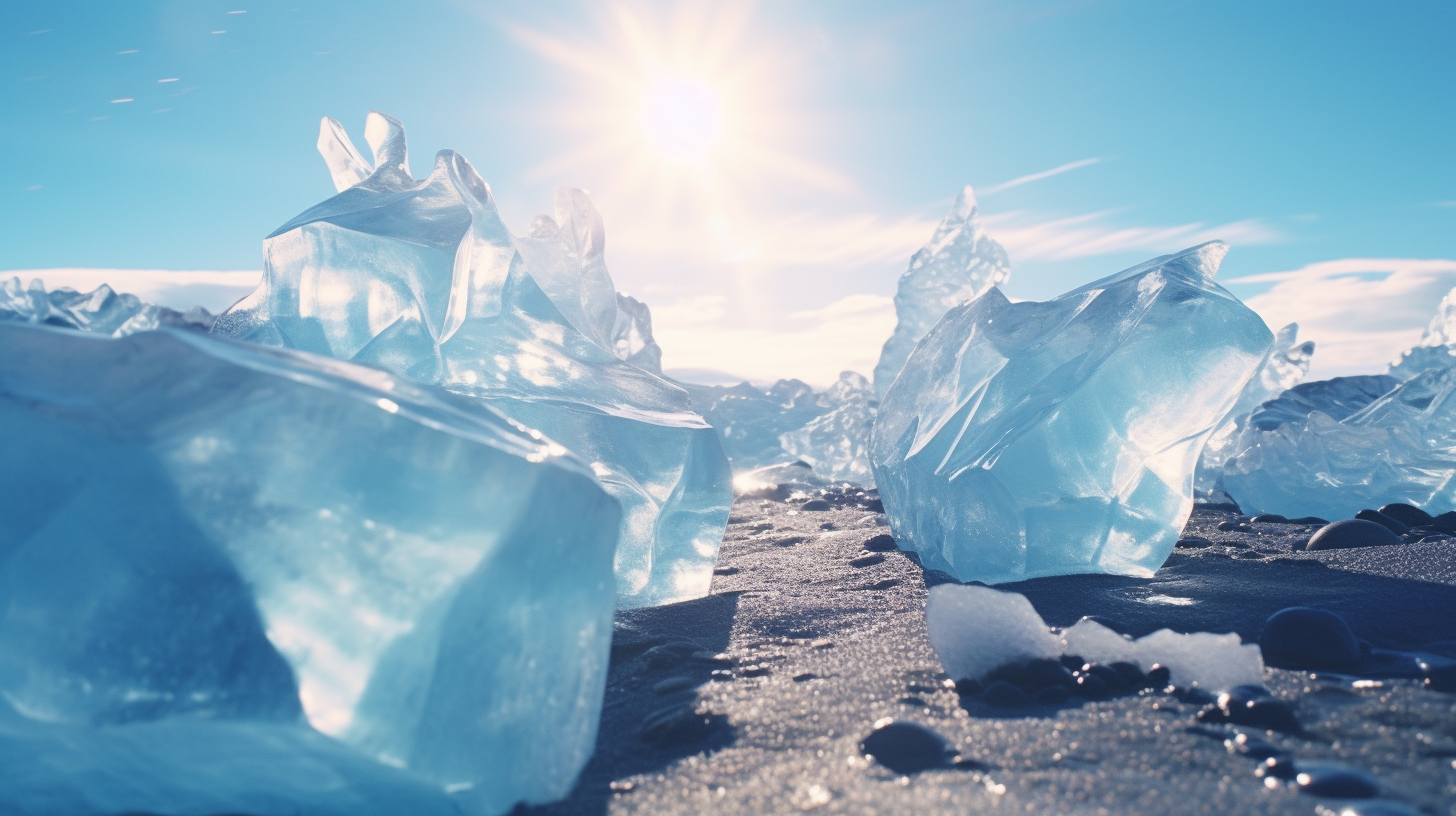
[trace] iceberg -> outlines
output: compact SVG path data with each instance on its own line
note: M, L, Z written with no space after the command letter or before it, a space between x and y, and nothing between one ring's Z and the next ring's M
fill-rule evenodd
M988 236L979 221L977 203L971 185L966 185L956 199L950 211L940 223L929 242L912 256L909 266L900 278L894 300L898 322L892 335L886 342L873 374L876 395L883 395L902 369L917 343L949 309L977 298L992 287L1007 282L1010 273L1008 256L1002 246Z
M28 286L23 286L19 278L11 278L0 283L0 320L62 327L116 337L157 329L163 326L205 332L211 327L215 317L200 306L182 312L144 302L132 294L118 294L109 285L103 285L88 293L81 293L67 287L47 292L42 280L32 280Z
M1230 413L1230 419L1211 435L1203 450L1195 475L1195 487L1201 491L1210 492L1220 487L1220 479L1224 462L1233 454L1237 439L1251 412L1264 402L1273 399L1302 381L1310 366L1315 346L1313 341L1298 342L1298 324L1292 323L1280 329L1275 335L1273 347L1258 373L1247 383Z
M766 389L747 382L732 386L714 386L684 383L679 384L691 395L692 405L719 434L725 451L735 473L794 461L795 457L784 448L783 438L833 409L824 395L798 379L778 380Z
M8 812L468 813L498 815L519 801L542 802L565 796L593 749L603 695L615 600L613 565L620 511L587 464L482 404L389 373L292 350L242 344L169 328L121 337L0 321L0 417L8 436L0 451L0 492L9 498L0 529L0 783Z
M1445 295L1438 305L1437 310L1417 345L1402 353L1400 357L1389 366L1387 373L1402 381L1408 380L1425 371L1456 366L1456 288Z
M557 191L554 215L539 215L521 237L506 229L487 185L465 159L452 151L441 151L428 178L416 181L409 173L404 128L393 118L371 111L364 134L375 155L370 168L334 119L322 121L319 145L339 193L287 222L264 240L264 276L259 289L216 319L213 334L256 343L298 349L380 368L480 400L585 458L623 509L617 564L619 603L625 607L652 605L706 595L732 498L731 473L717 435L691 407L687 392L635 362L654 363L656 350L645 308L616 294L604 261L605 235L602 219L584 191L566 188Z
M840 379L823 394L820 403L829 406L829 411L811 420L801 428L781 435L780 442L787 455L810 465L817 474L832 481L847 481L869 487L875 485L868 458L868 441L875 414L877 402L870 380L855 372L841 372Z
M1435 515L1456 508L1456 399L1456 367L1429 369L1404 382L1387 375L1338 378L1297 386L1253 413L1238 439L1235 454L1223 467L1223 487L1248 512L1341 519L1353 516L1360 510L1392 503L1409 503Z
M1010 302L994 287L975 301L951 309L920 343L881 402L870 441L870 456L877 485L897 543L916 552L926 568L944 571L961 581L1004 582L1039 576L1093 572L1148 576L1165 561L1192 509L1192 476L1203 442L1220 425L1267 355L1273 339L1262 319L1211 279L1228 247L1212 241L1174 255L1160 257L1046 302Z
M1088 662L1106 665L1127 661L1147 673L1157 664L1169 668L1172 683L1183 688L1197 686L1207 691L1222 691L1242 685L1261 685L1264 665L1258 644L1244 644L1239 635L1202 632L1182 634L1164 628L1134 641L1086 617L1055 635L1024 596L985 587L943 584L930 589L926 607L927 634L946 672L953 680L982 680L999 668L1064 655L1075 655Z

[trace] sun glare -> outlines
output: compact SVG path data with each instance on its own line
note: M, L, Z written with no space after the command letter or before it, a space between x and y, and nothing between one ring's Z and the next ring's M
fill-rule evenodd
M703 159L719 135L723 122L722 106L718 94L707 83L692 77L665 77L652 82L645 96L644 123L647 135L654 148L672 158L691 161Z

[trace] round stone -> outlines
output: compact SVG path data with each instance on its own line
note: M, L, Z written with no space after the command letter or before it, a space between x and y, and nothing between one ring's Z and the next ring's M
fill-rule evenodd
M1397 535L1403 536L1410 531L1410 526L1380 512L1368 509L1361 509L1354 518L1373 522L1386 528Z
M1344 619L1333 612L1305 607L1293 607L1278 611L1267 620L1258 641L1266 664L1280 668L1306 670L1310 669L1344 671L1354 670L1360 665L1362 654L1358 640Z
M1391 503L1378 508L1378 512L1388 517L1396 520L1410 527L1429 526L1435 522L1434 517L1417 507L1403 503Z
M1306 549L1310 551L1327 550L1374 546L1396 545L1403 543L1402 539L1386 527L1371 521L1360 519L1352 519L1334 522L1325 526L1315 533L1308 543Z
M1296 780L1301 792L1320 797L1351 799L1366 799L1376 797L1380 791L1379 783L1370 774L1355 768L1330 762L1298 762Z
M875 723L872 731L861 743L861 752L898 774L907 775L933 768L942 767L947 763L947 746L945 740L935 731L915 723L899 722L886 718Z
M832 509L832 505L827 501L822 499L813 499L801 504L800 509L804 511L827 511Z

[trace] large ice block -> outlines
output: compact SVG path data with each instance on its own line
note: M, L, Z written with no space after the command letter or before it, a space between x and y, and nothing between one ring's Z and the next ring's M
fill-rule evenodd
M449 150L438 153L432 174L417 182L408 171L403 127L374 111L365 130L376 160L369 169L336 121L324 119L319 145L341 192L283 225L264 241L264 278L258 290L217 319L213 333L258 343L295 348L371 365L479 399L566 446L587 461L624 508L617 566L619 601L624 606L652 605L706 594L732 497L731 474L717 435L691 408L687 393L657 374L620 357L652 363L649 325L629 302L624 309L605 266L603 221L583 190L559 189L554 216L538 216L522 237L508 232L487 185L464 158Z
M115 293L109 285L103 285L88 293L83 293L67 288L47 291L42 280L32 280L28 286L23 286L19 278L11 278L0 283L0 320L5 320L62 327L118 337L165 326L206 332L215 317L200 306L182 312L144 302L134 295Z
M883 395L903 367L916 344L949 309L975 299L995 285L1007 282L1010 273L1008 256L1001 245L987 235L979 221L977 203L971 186L966 184L928 243L914 254L907 269L900 278L894 301L898 322L892 335L886 342L873 374L874 387L877 395Z
M840 379L821 396L820 403L830 407L827 412L811 420L801 428L782 434L779 441L789 456L808 463L819 476L835 481L847 481L866 486L874 485L868 457L868 440L877 405L872 385L864 376L852 371L841 372Z
M586 464L481 404L380 371L290 350L245 345L170 329L120 338L0 321L0 496L0 738L0 798L5 810L82 813L88 796L101 812L376 813L435 812L502 813L519 800L545 801L564 796L593 750L604 686L615 596L612 566L620 511Z
M1204 491L1211 491L1220 486L1220 479L1224 463L1234 452L1237 439L1250 413L1263 403L1276 397L1299 383L1308 371L1315 348L1313 341L1298 341L1298 324L1292 323L1280 329L1275 335L1274 344L1258 372L1245 386L1229 415L1229 419L1212 434L1205 445L1195 473L1195 487Z
M783 435L796 431L832 410L825 396L799 379L778 380L766 389L746 382L731 386L713 386L685 383L681 384L690 394L693 406L717 431L735 474L762 467L793 462L796 458L783 447Z
M1434 514L1456 509L1456 398L1456 367L1429 369L1402 383L1392 376L1347 377L1297 386L1254 412L1238 438L1235 454L1223 468L1223 486L1245 511L1333 519L1348 518L1362 509L1398 502L1413 504Z
M965 581L1002 582L1037 576L1091 572L1148 576L1167 558L1192 507L1192 476L1203 442L1224 420L1244 386L1263 361L1273 338L1260 317L1212 281L1227 245L1213 242L1144 263L1046 302L1009 302L997 288L950 311L923 339L882 401L869 445L876 481L897 542L918 552L923 563Z

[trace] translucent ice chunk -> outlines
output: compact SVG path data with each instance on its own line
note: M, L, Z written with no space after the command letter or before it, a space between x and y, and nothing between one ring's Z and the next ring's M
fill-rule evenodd
M1057 635L1052 633L1028 600L1022 595L979 586L943 584L930 589L925 612L929 638L947 674L954 679L981 679L1000 666L1072 653L1088 661L1105 664L1120 661L1132 662L1147 671L1156 663L1169 668L1174 685L1220 691L1244 684L1262 684L1263 658L1257 644L1243 644L1238 634L1178 633L1163 629L1134 641L1086 618Z
M650 362L650 332L635 313L624 317L604 261L605 236L601 217L583 191L563 188L556 195L554 216L539 216L524 236L513 236L503 224L489 188L465 159L451 151L439 152L431 176L418 182L409 175L404 130L396 120L373 112L365 132L376 158L372 174L280 227L264 241L264 277L259 289L220 317L212 330L218 335L307 351L371 365L482 400L570 449L589 463L624 510L617 564L619 599L623 606L651 605L707 594L731 499L731 474L716 433L692 409L686 392L636 362ZM356 165L345 135L327 126L326 157L334 177L348 180ZM643 347L632 350L633 329L626 329L627 360L621 359L619 325L633 322Z
M8 437L0 452L0 636L0 753L55 755L57 762L31 762L22 780L6 759L0 785L8 794L21 784L56 803L91 784L132 804L126 812L393 813L429 811L399 805L408 790L447 791L465 813L501 814L519 800L545 801L564 796L594 748L615 606L612 565L620 510L583 463L480 404L373 369L287 350L243 345L170 329L118 338L0 321L0 418ZM198 781L217 779L219 756L243 763L227 783L199 798ZM351 749L307 730L301 716Z
M998 667L1031 659L1054 657L1061 653L1061 643L1050 631L1032 605L1023 595L977 586L943 584L929 589L925 614L929 638L948 676L955 680L966 679L978 680Z
M824 396L802 381L791 379L778 381L766 389L746 382L731 386L682 385L690 393L693 406L718 432L735 473L740 473L757 468L796 461L783 447L783 436L803 428L808 423L832 410Z
M662 374L661 360L662 350L653 337L650 310L646 304L630 296L618 293L616 318L612 336L612 350L618 358L655 374Z
M1106 664L1121 661L1133 663L1146 672L1156 663L1169 668L1172 684L1182 687L1197 686L1209 691L1222 691L1241 685L1260 685L1264 682L1262 654L1257 644L1243 644L1239 635L1202 632L1180 634L1164 628L1134 641L1090 619L1085 618L1062 632L1062 652L1080 656L1086 661Z
M215 317L205 309L196 306L185 313L144 302L132 294L118 294L105 284L87 294L67 288L47 292L41 280L32 280L29 286L23 286L19 278L0 281L0 320L64 327L109 336L119 337L164 326L202 331L210 327Z
M1390 367L1388 373L1401 380L1407 380L1425 371L1456 366L1456 288L1447 293L1438 305L1436 313L1417 345L1406 351Z
M873 376L876 394L883 395L903 367L916 344L949 309L975 299L995 285L1007 282L1010 273L1008 257L1001 245L987 235L979 221L977 203L972 189L968 184L963 189L927 244L916 252L899 281L895 299L897 326L884 346Z
M816 473L833 481L848 481L867 486L874 484L868 458L868 442L877 404L872 386L864 376L852 371L842 372L838 382L824 393L820 402L829 406L828 412L813 419L799 429L783 434L779 441L788 455L811 465Z
M1335 519L1351 517L1361 509L1396 502L1410 503L1435 514L1456 509L1456 403L1456 368L1430 369L1402 383L1390 376L1349 377L1299 385L1254 412L1239 437L1235 455L1225 465L1222 477L1225 488L1246 511Z
M1201 455L1195 477L1195 488L1209 492L1218 486L1224 462L1234 453L1236 441L1250 413L1263 403L1276 397L1302 380L1310 367L1315 345L1312 341L1299 342L1297 338L1298 324L1290 323L1276 333L1274 344L1259 371L1245 386L1228 419L1208 440Z
M1205 438L1223 422L1245 384L1262 362L1273 338L1260 317L1211 280L1227 246L1216 242L1155 259L1046 302L1010 303L995 287L973 302L951 309L921 342L881 403L869 446L876 482L898 543L919 553L926 567L943 570L964 581L1001 582L1036 576L1091 572L1148 576L1164 562L1192 509L1192 473Z

